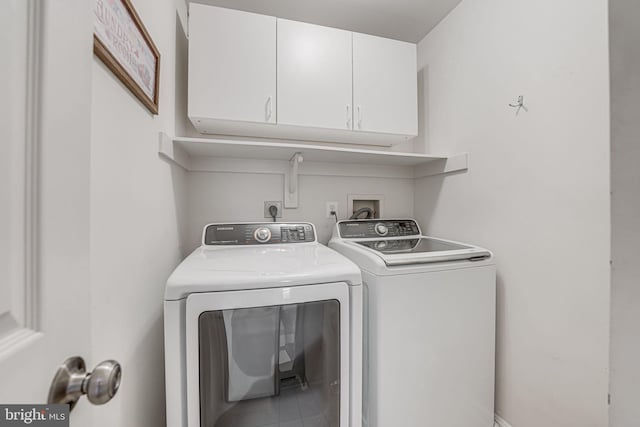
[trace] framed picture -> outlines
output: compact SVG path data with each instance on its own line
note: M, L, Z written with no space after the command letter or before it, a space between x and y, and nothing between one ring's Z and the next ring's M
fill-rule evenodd
M95 0L94 15L94 53L153 114L158 114L160 54L135 10L130 0Z

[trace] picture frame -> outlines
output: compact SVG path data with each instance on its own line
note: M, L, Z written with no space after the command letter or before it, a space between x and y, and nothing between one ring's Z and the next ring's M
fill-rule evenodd
M158 114L159 104L160 54L130 0L95 0L94 13L93 52L153 115Z

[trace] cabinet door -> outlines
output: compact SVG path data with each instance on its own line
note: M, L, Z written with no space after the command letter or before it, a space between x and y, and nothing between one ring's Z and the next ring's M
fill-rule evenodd
M278 124L337 129L352 129L352 33L347 31L287 20L278 19Z
M191 3L190 7L189 28L189 116L193 118L197 117L266 123L276 123L276 18L267 16Z
M416 44L409 43L362 34L353 33L353 49L354 123L354 129L361 131L406 135L418 135L417 93L417 77Z

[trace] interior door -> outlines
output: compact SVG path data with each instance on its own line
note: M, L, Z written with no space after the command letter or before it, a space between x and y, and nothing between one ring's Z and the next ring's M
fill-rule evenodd
M34 0L2 0L0 7L0 132L0 403L44 404L47 400L50 383L59 365L68 357L77 355L89 358L90 331L89 268L89 150L91 37L91 2L80 0L45 2ZM71 426L90 426L86 402L81 402L71 416Z
M352 32L288 20L278 19L277 24L278 68L277 74L278 88L278 123L282 124L335 129L352 129Z
M353 33L353 80L354 116L355 130L361 131L403 135L418 135L417 86L417 53L415 44L363 34Z

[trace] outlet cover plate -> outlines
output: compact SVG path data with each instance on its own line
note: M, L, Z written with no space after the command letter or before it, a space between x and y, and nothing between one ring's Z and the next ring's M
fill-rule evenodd
M282 218L282 201L264 201L264 218L272 218L271 214L269 212L269 207L273 205L277 206L277 211L276 218Z
M326 212L325 214L326 218L334 218L334 216L330 212L335 211L337 216L339 213L338 207L339 205L337 201L329 201L327 202L326 203Z

